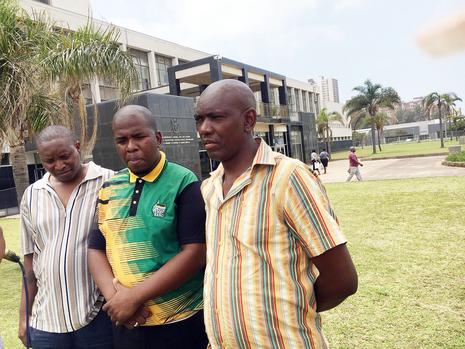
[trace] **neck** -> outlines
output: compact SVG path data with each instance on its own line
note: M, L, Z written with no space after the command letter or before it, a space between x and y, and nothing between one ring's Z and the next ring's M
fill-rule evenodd
M259 143L257 142L251 137L241 148L238 155L231 159L222 162L224 170L225 176L238 177L246 170L252 165L254 158L259 147Z

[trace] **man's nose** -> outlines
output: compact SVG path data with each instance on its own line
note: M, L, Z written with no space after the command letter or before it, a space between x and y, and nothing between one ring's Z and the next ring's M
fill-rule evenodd
M128 141L127 147L127 151L133 151L137 149L137 145L135 141L136 140L130 139Z
M56 169L58 170L62 170L65 166L65 165L64 161L58 160L57 159L55 166Z
M200 134L207 134L212 131L211 126L211 124L208 119L209 118L206 118L197 123L197 130L199 133Z

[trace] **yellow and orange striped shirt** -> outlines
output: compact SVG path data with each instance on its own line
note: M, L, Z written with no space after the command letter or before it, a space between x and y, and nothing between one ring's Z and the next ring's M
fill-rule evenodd
M207 218L206 228L207 250L207 263L204 287L205 317L206 329L212 348L285 348L289 349L304 348L327 348L327 343L321 329L321 319L317 312L313 286L319 272L310 259L338 245L346 242L322 185L302 162L272 151L262 140L251 167L236 180L227 195L223 198L222 181L224 171L221 165L202 185L202 192L206 204Z

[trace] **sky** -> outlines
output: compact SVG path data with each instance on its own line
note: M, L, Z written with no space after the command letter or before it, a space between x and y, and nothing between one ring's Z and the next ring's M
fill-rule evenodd
M420 31L465 9L465 0L390 0L236 0L232 1L216 0L145 0L91 0L92 13L94 17L131 29L209 53L215 54L258 67L302 81L323 76L338 79L341 103L354 95L353 87L361 85L367 78L386 87L393 87L404 101L433 92L454 92L465 100L465 51L439 57L431 56L417 45L416 38ZM458 103L464 110L465 104Z

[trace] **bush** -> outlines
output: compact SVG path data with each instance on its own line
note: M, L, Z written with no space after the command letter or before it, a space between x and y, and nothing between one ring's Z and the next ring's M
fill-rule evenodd
M454 154L449 155L446 159L447 161L456 162L465 162L465 151L461 151L461 152Z

